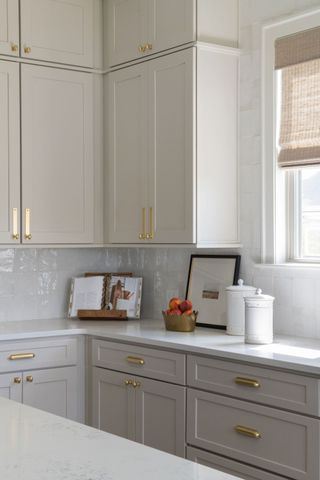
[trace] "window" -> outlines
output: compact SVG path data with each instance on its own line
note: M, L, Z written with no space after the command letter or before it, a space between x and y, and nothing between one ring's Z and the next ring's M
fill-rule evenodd
M265 130L264 147L264 212L265 216L264 229L264 260L274 263L295 262L320 262L320 26L320 10L286 20L274 25L265 27L263 36L264 56L264 126ZM273 101L269 102L272 94Z

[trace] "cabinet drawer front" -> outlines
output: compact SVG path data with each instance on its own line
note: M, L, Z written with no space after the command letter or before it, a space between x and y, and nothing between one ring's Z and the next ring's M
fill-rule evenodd
M177 354L153 349L123 344L119 344L102 340L93 339L92 344L92 364L96 366L152 378L179 384L185 384L185 356L181 354Z
M7 372L20 370L19 371L28 369L49 368L60 366L76 365L77 361L77 339L59 338L60 339L34 340L11 343L4 343L0 344L0 371Z
M270 471L275 473L299 480L313 480L319 477L319 420L309 418L299 415L253 404L205 392L190 389L188 393L188 415L187 436L188 444L202 448Z
M269 369L235 364L235 363L193 356L188 356L187 364L188 366L188 385L216 393L228 395L292 411L318 416L320 407L319 400L320 384L319 380L285 372L274 371Z
M187 459L205 466L216 469L225 473L230 474L243 479L248 480L282 480L284 478L240 463L215 454L209 453L193 447L187 447Z

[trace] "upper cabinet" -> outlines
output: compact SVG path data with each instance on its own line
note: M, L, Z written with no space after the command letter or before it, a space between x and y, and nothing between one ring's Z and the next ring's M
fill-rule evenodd
M112 243L187 243L205 247L235 246L239 245L238 200L237 135L238 123L238 51L232 48L203 46L191 48L112 72L107 77L109 92L108 96L109 134L107 143L109 166L109 238Z
M237 46L238 38L238 0L184 0L104 0L105 53L105 64L110 67L141 58L196 41L212 42L228 46Z
M87 67L94 67L94 5L96 0L20 0L21 10L21 55L26 58L36 59L40 60Z
M19 0L0 0L0 54L4 55L19 56Z

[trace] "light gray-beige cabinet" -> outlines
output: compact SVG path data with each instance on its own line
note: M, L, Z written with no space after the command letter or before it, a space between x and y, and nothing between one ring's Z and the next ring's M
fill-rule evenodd
M0 54L5 55L15 56L19 56L19 0L0 0Z
M21 119L22 129L21 133L22 155L22 220L23 242L39 244L54 243L93 243L94 197L93 95L93 78L91 74L31 65L21 65Z
M100 340L92 340L92 398L91 413L93 426L112 433L179 456L185 457L185 412L186 390L184 386L160 380L168 379L175 383L184 381L184 356L145 348L113 343Z
M243 477L261 480L273 479L276 475L299 480L315 480L319 478L319 441L320 431L319 408L319 379L288 373L199 357L189 356L187 366L188 371L187 428L188 458Z
M238 118L238 51L231 48L203 45L188 49L115 71L108 75L108 125L109 135L107 145L109 165L109 238L111 243L188 243L206 247L235 246L239 244L237 144Z
M0 167L1 171L0 180L0 243L15 243L19 241L18 237L20 230L20 112L19 91L20 87L19 66L17 63L4 61L0 61Z
M79 400L81 393L81 381L79 368L78 347L78 339L60 338L58 339L47 339L31 340L27 342L4 343L0 344L1 367L0 372L0 395L7 398L71 419L81 421L83 417Z
M100 0L72 0L72 2L65 0L20 0L21 38L21 56L25 58L93 68L95 64L96 54L95 49L99 48L95 42L95 31L99 26L96 22L96 16L100 7Z
M97 83L91 74L24 64L20 66L15 62L0 61L0 96L3 107L0 111L0 162L2 174L0 181L0 243L11 244L90 243L94 243L97 222L95 216L95 173L97 153L96 146L99 142L94 136L95 115L94 110L94 103L97 96ZM20 169L20 140L21 142L21 172Z
M223 2L216 0L159 0L105 0L105 28L106 62L107 66L112 66L135 60L198 40L215 42L231 46L237 46L238 28L238 0L228 0Z

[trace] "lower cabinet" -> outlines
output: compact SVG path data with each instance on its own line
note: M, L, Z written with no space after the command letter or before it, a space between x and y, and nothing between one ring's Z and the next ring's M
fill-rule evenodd
M23 403L30 406L67 418L75 420L79 420L78 409L77 382L77 367L66 367L64 368L58 368L20 372L13 372L9 374L0 374L0 396Z
M134 376L97 367L93 367L92 378L93 397L92 402L92 416L93 426L107 432L133 440L163 451L183 457L185 456L185 417L186 391L185 387L170 384L165 382Z

